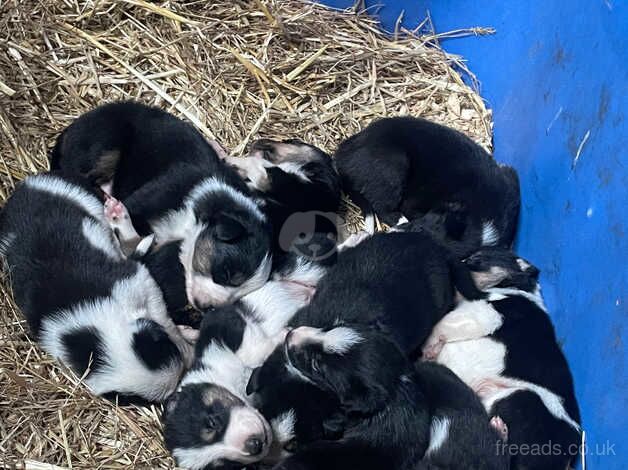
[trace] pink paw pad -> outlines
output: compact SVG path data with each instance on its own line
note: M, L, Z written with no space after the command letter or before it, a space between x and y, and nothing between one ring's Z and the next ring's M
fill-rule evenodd
M130 217L126 208L122 202L112 197L108 197L104 204L104 213L105 217L109 222L114 223L118 223Z
M437 342L432 342L423 347L422 356L424 360L435 360L441 352L443 347L446 343L446 339L444 335L439 335Z
M502 440L507 441L508 437L508 427L505 423L500 416L493 416L490 420L490 425L497 431L500 436Z

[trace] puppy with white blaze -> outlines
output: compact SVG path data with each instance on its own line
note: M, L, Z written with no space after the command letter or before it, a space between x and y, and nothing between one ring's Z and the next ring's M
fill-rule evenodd
M259 208L246 185L234 170L221 161L213 147L189 124L161 110L132 102L119 102L103 105L81 116L60 135L51 155L51 167L69 175L82 175L111 196L110 208L121 220L130 216L134 229L116 231L124 246L133 247L141 236L154 235L156 249L170 242L181 241L179 259L185 270L185 282L188 301L199 309L230 303L260 287L268 278L271 266L271 229L267 217Z
M580 415L575 396L572 376L566 360L558 344L553 326L545 308L537 280L538 269L506 249L482 249L467 259L466 264L473 270L479 285L489 294L485 300L463 301L437 324L423 347L424 359L434 360L450 368L479 395L489 415L499 415L508 426L509 446L512 469L544 469L567 468L577 455L580 441ZM541 448L549 443L560 448L560 452L523 452L523 449Z
M352 325L333 328L325 331L308 327L299 327L289 333L285 341L285 358L290 367L302 375L304 380L337 398L341 420L335 415L331 426L342 426L341 437L334 441L319 441L303 447L277 467L288 469L342 469L353 468L382 470L407 468L421 460L429 444L429 407L424 394L413 377L413 367L393 341L376 329ZM284 374L295 373L285 370Z
M265 418L249 403L246 393L246 386L253 367L259 365L276 344L273 339L267 336L254 319L248 318L237 304L223 307L204 316L198 341L196 345L196 359L191 369L184 377L178 390L167 403L164 418L164 434L166 445L180 466L191 469L240 468L263 459L269 451L272 440L272 430Z
M484 246L510 247L515 235L520 204L519 180L514 169L497 163L482 147L458 131L426 120L406 116L380 119L372 123L360 132L342 142L335 153L335 159L345 190L351 196L357 196L356 202L365 201L385 223L391 226L405 222L400 229L427 232L462 257Z
M163 400L174 391L183 372L192 359L192 349L168 315L160 290L146 268L139 263L125 258L105 216L103 203L87 181L77 178L64 178L51 173L28 177L21 183L7 202L0 216L0 252L7 268L15 299L44 350L69 367L80 376L94 393L101 395L118 394L124 399Z

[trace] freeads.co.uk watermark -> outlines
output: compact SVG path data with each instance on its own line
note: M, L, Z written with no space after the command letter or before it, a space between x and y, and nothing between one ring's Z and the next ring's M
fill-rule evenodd
M521 444L497 442L497 451L498 455L502 455L506 454L512 456L516 455L525 456L575 456L587 455L596 456L617 456L616 443L608 441L592 444L573 444L565 445L551 441L541 444L537 443L529 444Z

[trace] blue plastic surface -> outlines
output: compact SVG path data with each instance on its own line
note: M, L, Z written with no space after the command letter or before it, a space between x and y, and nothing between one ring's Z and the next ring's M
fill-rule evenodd
M437 33L476 25L497 28L494 36L453 39L442 42L446 50L463 55L482 84L481 91L494 113L494 151L496 159L512 164L518 171L522 182L522 212L517 244L518 252L541 268L544 295L562 345L572 367L587 440L587 469L628 469L628 379L626 346L628 321L628 150L628 2L620 0L551 0L547 2L490 0L382 0L365 2L370 12L379 16L386 30L393 30L400 12L404 10L404 26L414 29L429 11ZM326 4L342 8L350 7L354 1L324 0Z

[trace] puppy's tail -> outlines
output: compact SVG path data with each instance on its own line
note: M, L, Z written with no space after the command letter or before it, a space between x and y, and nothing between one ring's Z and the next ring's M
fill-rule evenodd
M370 234L374 234L376 230L376 222L375 213L372 206L364 196L358 192L351 191L347 193L353 203L359 208L364 219L365 231Z
M478 288L471 274L471 271L460 261L456 259L449 259L450 272L455 289L467 300L477 300L486 298L487 294Z

